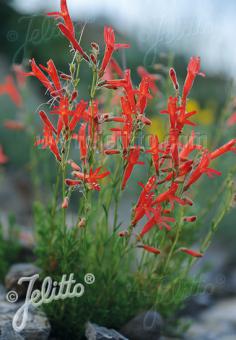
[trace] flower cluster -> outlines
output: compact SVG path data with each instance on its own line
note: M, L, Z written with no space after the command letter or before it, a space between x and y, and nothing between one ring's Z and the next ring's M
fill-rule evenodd
M227 152L236 150L236 139L233 139L213 152L196 142L194 129L185 143L180 139L186 126L195 126L190 118L198 112L187 112L187 99L197 75L205 76L200 71L200 57L192 57L189 62L185 82L181 93L175 69L171 68L169 72L170 79L174 88L174 95L169 97L166 110L160 112L167 115L169 121L168 140L160 143L157 135L150 136L147 150L137 142L137 136L144 127L151 124L151 120L146 116L148 103L158 91L156 83L157 77L149 73L142 67L138 67L138 72L141 77L141 81L138 87L133 85L130 70L122 70L113 55L117 49L130 47L129 45L116 43L114 31L111 27L104 27L105 52L100 60L100 46L95 42L91 42L91 49L89 53L84 50L76 37L76 31L68 11L66 0L61 0L61 8L59 12L48 13L58 21L58 28L70 43L74 56L73 61L67 74L58 72L53 61L49 60L46 66L38 65L34 59L31 60L31 71L26 75L36 77L42 84L50 96L50 102L53 106L50 112L50 117L43 111L38 112L43 124L43 137L37 140L36 144L49 149L53 153L67 177L66 171L68 163L72 169L72 178L62 178L68 188L68 192L64 194L62 208L68 208L70 192L78 187L86 193L92 190L100 191L102 187L101 182L106 177L109 181L110 171L103 169L108 157L113 157L122 162L123 170L122 180L116 190L125 190L136 165L145 164L140 159L145 155L152 164L150 176L145 184L139 182L141 190L138 200L132 212L132 219L130 225L126 230L119 233L121 237L129 238L137 228L137 224L147 218L140 232L136 234L136 245L154 254L160 254L162 250L143 243L143 238L155 228L171 231L175 222L175 211L181 206L189 206L194 205L186 193L205 173L210 177L221 173L210 167L213 160ZM84 61L92 70L92 81L89 101L78 99L79 71L80 66ZM102 89L112 90L117 104L116 114L102 112L102 103L96 97L96 93ZM75 162L70 159L70 145L72 140L77 141L80 152L79 162ZM109 130L112 134L112 143L98 148L103 137L104 130ZM203 256L200 252L182 247L178 251L197 257ZM196 221L196 216L186 216L182 219L187 223Z

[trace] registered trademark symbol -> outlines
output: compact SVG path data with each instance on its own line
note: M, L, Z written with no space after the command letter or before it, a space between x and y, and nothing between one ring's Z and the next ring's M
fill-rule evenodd
M86 284L90 284L89 285L94 283L95 282L95 278L94 274L90 273L88 273L84 276L84 280Z

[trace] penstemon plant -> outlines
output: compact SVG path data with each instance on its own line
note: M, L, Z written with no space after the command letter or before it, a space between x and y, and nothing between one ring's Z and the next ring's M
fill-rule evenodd
M67 73L58 72L52 59L48 60L47 66L38 65L34 59L30 60L31 70L27 75L36 77L47 90L50 117L43 109L38 112L43 124L43 134L34 144L50 151L55 157L58 169L51 204L45 208L43 204L35 203L35 218L37 229L37 250L39 262L45 273L57 278L64 274L73 272L79 281L86 272L92 272L96 278L96 282L79 301L67 300L50 304L46 307L56 334L64 338L68 337L79 338L83 331L84 324L88 319L117 328L139 311L156 308L166 317L173 314L187 296L199 288L195 281L190 279L189 272L196 259L203 256L219 223L229 208L233 193L232 172L226 179L223 189L225 197L208 233L203 240L199 239L199 227L193 201L194 189L204 173L210 177L222 174L210 166L214 160L227 152L236 150L236 138L213 151L209 150L189 128L195 125L190 118L198 112L187 112L187 99L197 75L204 76L200 71L200 57L192 57L189 62L185 81L181 92L175 71L172 67L168 73L173 87L173 96L169 97L166 110L162 111L168 118L167 138L161 142L156 135L147 136L144 129L152 122L146 115L147 105L156 93L155 78L142 68L142 78L138 87L133 86L130 69L122 70L113 56L116 50L130 47L126 44L116 44L114 30L110 27L104 27L105 52L101 54L99 45L92 41L90 53L84 50L76 36L75 28L68 11L66 0L61 0L61 10L47 15L54 17L62 34L68 41L73 55ZM119 218L119 207L131 185L135 185L131 178L140 176L136 170L138 166L145 167L144 184L139 180L135 189L139 196L131 211L131 217L122 224ZM91 84L86 101L80 98L80 68L86 66L91 70ZM78 212L74 223L69 223L70 204ZM104 98L109 98L108 103L104 103Z

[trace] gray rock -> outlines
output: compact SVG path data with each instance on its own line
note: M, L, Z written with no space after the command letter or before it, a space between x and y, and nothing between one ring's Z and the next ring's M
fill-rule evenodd
M213 304L213 300L211 295L209 293L206 292L192 296L186 300L184 306L181 310L178 315L182 316L183 315L191 316L195 316L199 313L208 308Z
M45 314L45 313L38 309L36 309L32 307L30 310L28 320L25 328L21 333L25 340L47 340L50 334L51 328L50 324Z
M148 311L140 314L135 317L128 322L128 323L119 331L131 340L156 340L160 339L161 335L161 331L163 326L163 321L161 316L158 312L154 311Z
M185 339L190 340L207 340L236 339L236 298L231 299L226 299L218 302L213 306L200 314L197 320L194 320L185 335Z
M215 320L218 322L223 322L232 323L236 328L236 297L228 299L226 299L222 300L217 303L211 308L207 310L201 314L201 319L207 320L206 321L206 322L210 321Z
M88 340L103 340L107 339L112 340L128 340L128 339L113 329L108 329L104 327L99 326L96 324L88 322L86 325L86 330L85 334Z
M186 333L184 337L184 339L189 340L224 340L229 338L235 339L235 329L230 324L224 323L210 322L207 323L200 321L196 322L194 322Z
M27 290L28 284L27 282L24 282L20 285L18 285L18 280L23 277L29 277L36 274L40 274L41 270L38 267L33 264L29 263L21 263L17 264L14 264L10 269L8 273L5 278L5 286L8 291L12 290L17 292L19 298L25 298ZM39 282L36 282L35 285L39 284ZM34 288L39 288L38 286Z
M24 339L20 334L15 332L13 329L11 322L8 322L4 324L1 330L0 336L0 340L24 340Z
M12 321L15 314L22 304L23 303L10 303L0 298L0 340L9 340L13 339L20 340L22 339L27 340L47 340L49 336L51 329L49 322L45 314L41 311L32 307L29 310L28 318L25 329L22 332L18 333L15 332L12 327Z
M0 301L4 299L5 297L6 291L4 286L0 284Z
M226 297L231 297L232 295L236 295L236 272L235 268L230 269L232 270L226 270L222 272L221 277L221 284L219 285L215 284L214 290L213 292L215 296L219 298Z

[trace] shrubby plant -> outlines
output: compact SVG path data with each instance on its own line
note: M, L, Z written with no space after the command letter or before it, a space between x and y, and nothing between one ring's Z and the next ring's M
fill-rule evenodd
M215 161L225 153L236 150L236 139L232 139L215 150L211 150L196 136L191 118L198 112L187 112L187 101L196 77L205 75L200 71L200 57L192 57L189 62L185 82L181 90L175 70L170 67L169 76L173 89L164 111L159 113L169 122L165 140L160 141L157 134L146 136L146 127L152 123L148 115L147 104L156 96L157 90L154 77L141 67L138 71L142 78L138 87L133 86L130 69L123 70L114 58L115 51L130 46L116 42L114 31L111 27L104 27L105 52L95 41L91 43L89 52L83 49L69 14L66 1L62 0L60 11L48 14L57 21L58 28L70 46L72 58L66 73L59 72L51 59L45 65L38 65L34 58L30 62L31 70L25 75L36 77L46 89L48 109L38 111L43 126L42 137L37 137L35 145L50 151L54 157L58 168L51 202L48 206L41 202L35 203L35 221L37 229L37 249L38 261L44 272L59 281L63 274L74 273L77 280L82 282L86 273L91 272L96 276L95 285L86 288L83 298L55 302L46 306L55 334L61 338L82 338L85 321L90 320L106 326L118 328L140 311L155 308L166 318L172 316L188 296L202 288L198 279L190 279L189 271L196 260L204 255L220 222L230 206L233 194L232 172L225 179L221 205L206 235L201 234L199 228L205 215L196 210L194 197L200 179L204 176L212 177L222 175L214 167ZM131 187L138 193L138 199L133 205L130 218L121 223L119 216L120 201L129 203L126 195ZM87 66L91 71L91 85L86 99L80 98L80 69ZM145 174L140 175L137 169L144 167ZM73 222L68 220L73 212Z

